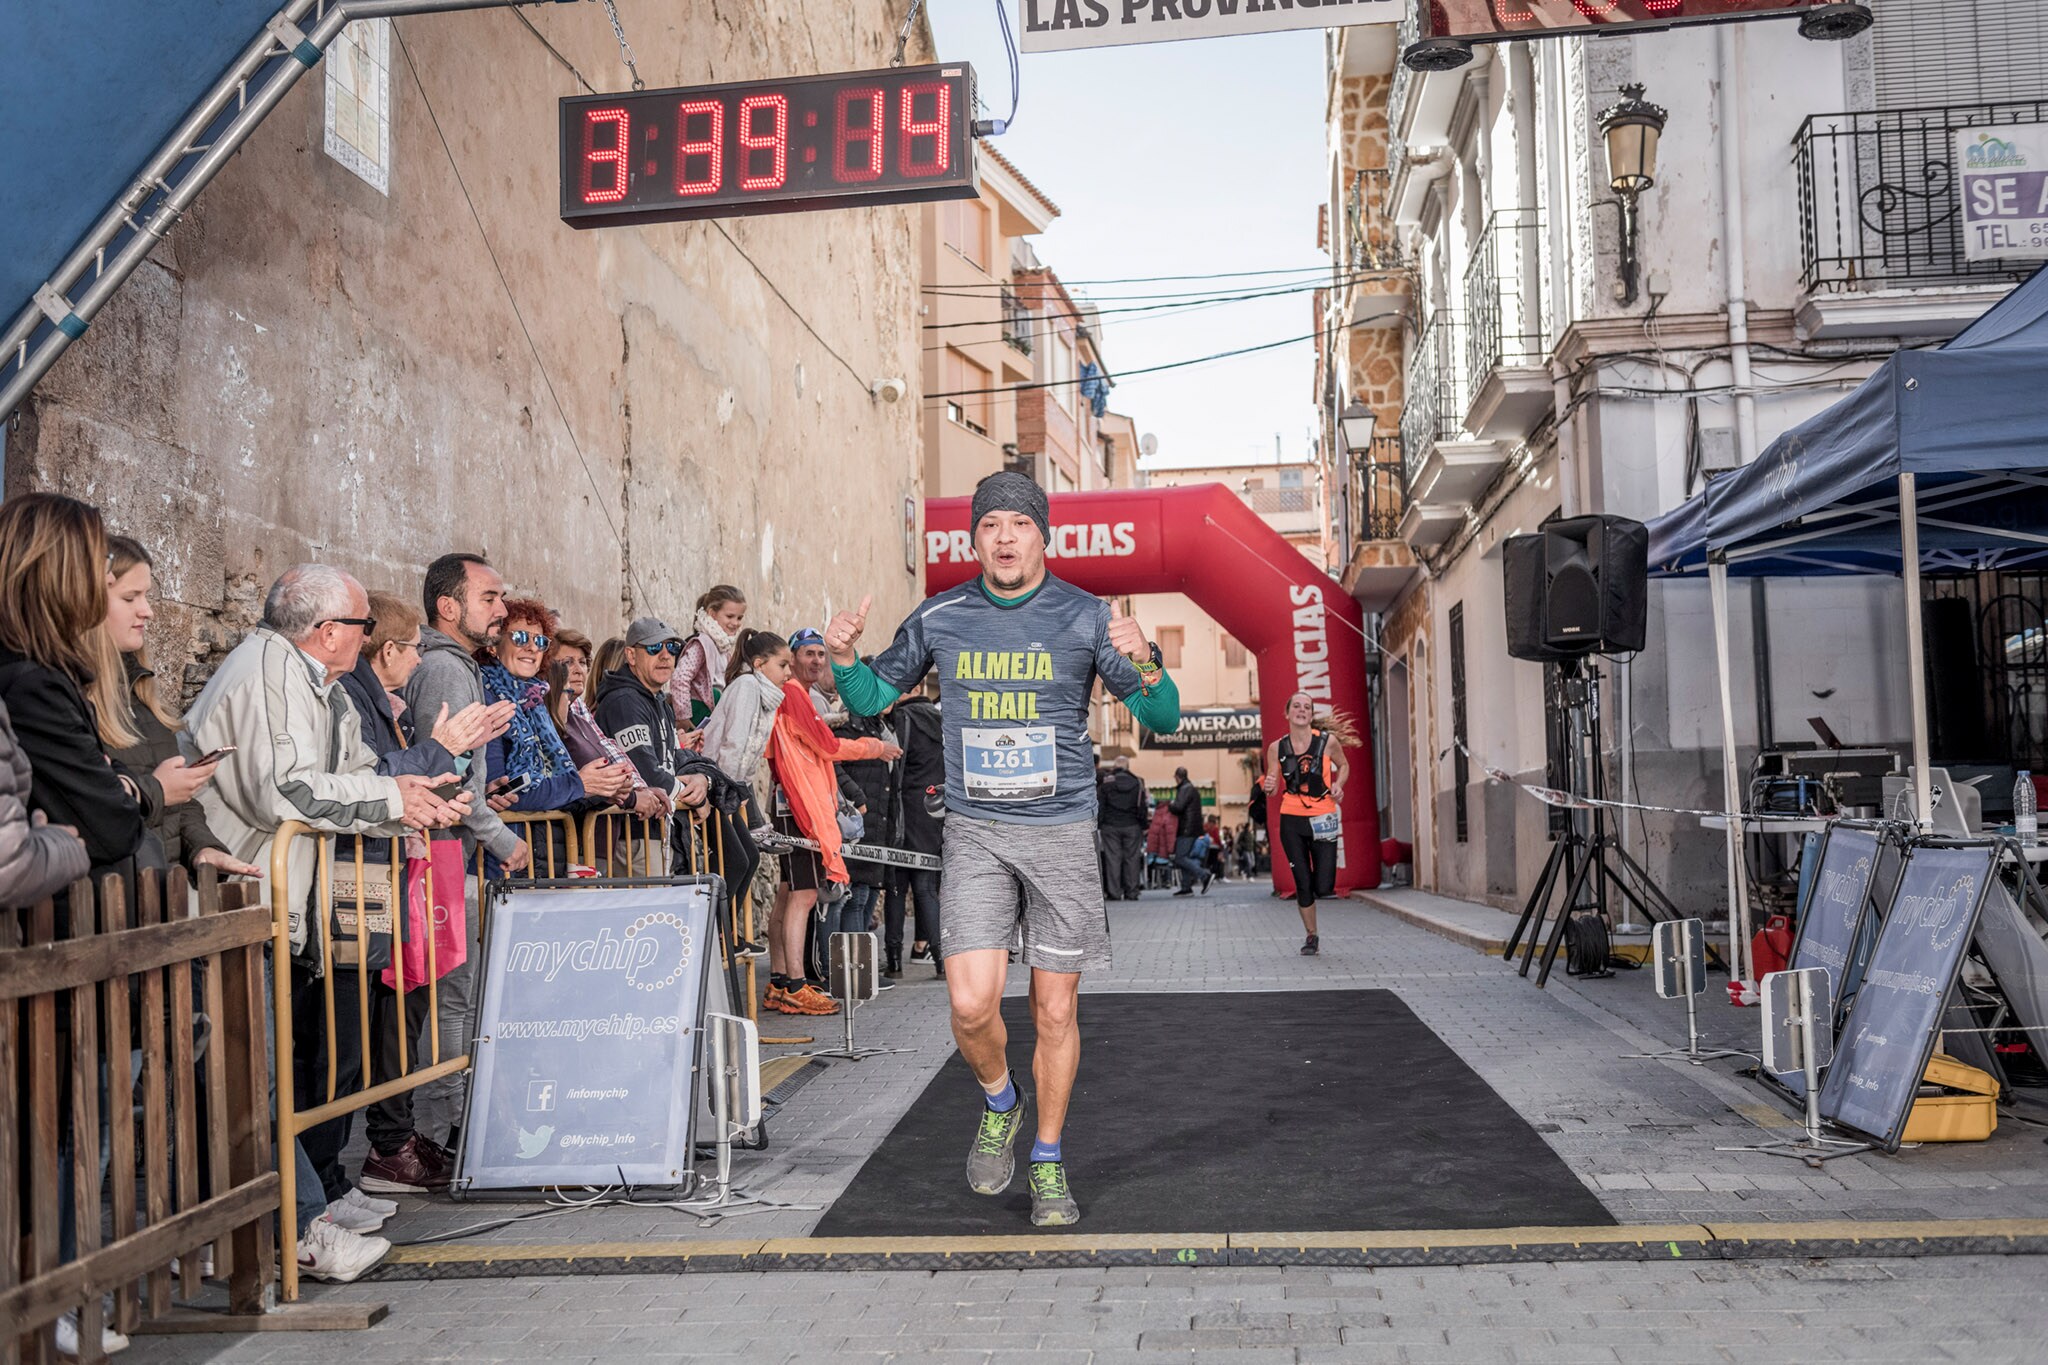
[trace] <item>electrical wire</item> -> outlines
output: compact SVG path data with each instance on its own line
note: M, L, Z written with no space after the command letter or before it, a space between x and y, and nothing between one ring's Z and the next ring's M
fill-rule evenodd
M1106 317L1180 310L1195 310L1222 305L1296 295L1328 288L1342 288L1377 276L1383 272L1367 272L1355 277L1309 285L1293 285L1251 293L1225 293L1176 301L1091 310L1087 313L1062 309L1032 310L1021 315L1028 318L1049 320L1065 318L1084 323L1089 317ZM923 324L923 330L928 332L1001 326L1012 319L998 318ZM1025 334L1030 336L1051 335L1051 328L1045 332ZM940 346L927 346L926 350L940 349Z
M1011 107L1009 115L1004 119L977 123L975 131L978 136L998 136L1006 132L1015 121L1020 102L1021 81L1020 60L1015 37L1008 18L1004 0L996 0L996 7L1010 73L1011 87Z
M1325 337L1326 330L1317 331L1276 341L1214 353L1210 355L1122 371L1115 377L1120 380L1275 349ZM1079 385L1090 381L1078 378L926 394L926 401L972 396L1009 394ZM1405 310L1392 310L1352 321L1344 327L1358 327L1400 315ZM1090 376L1091 381L1102 376Z
M1062 283L1071 287L1174 282L1260 277L1278 275L1329 274L1332 267L1326 263L1309 267L1216 272L1209 273L1090 279L1062 279ZM985 284L972 282L943 286L947 289L996 289L1013 287L1007 281L992 281ZM925 286L922 292L936 291L941 286Z

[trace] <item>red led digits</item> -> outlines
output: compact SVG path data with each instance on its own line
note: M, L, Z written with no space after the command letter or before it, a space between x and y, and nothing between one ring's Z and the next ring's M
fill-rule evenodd
M1646 0L1645 6L1649 13L1654 15L1674 13L1682 10L1685 0Z
M588 110L584 113L580 195L583 204L602 204L619 202L626 196L628 184L628 140L630 132L630 116L623 106ZM597 146L596 131L600 125L611 125L614 135L612 147ZM595 183L595 172L600 165L609 165L613 179L609 187L601 187Z
M833 171L835 179L844 183L860 183L879 179L883 173L884 159L882 123L884 103L883 91L877 86L841 89L837 97L837 129ZM850 115L855 105L863 106L866 113L866 127L850 127ZM848 165L848 150L856 144L860 144L865 154L862 164Z
M788 126L789 114L787 98L782 94L751 95L741 100L738 107L738 141L742 150L740 189L754 191L782 188L787 178ZM755 163L754 152L769 152L769 167L764 173L753 174ZM759 113L768 115L769 129L766 133L757 131Z
M950 86L942 81L924 81L904 85L899 96L899 171L906 177L943 175L951 164L948 131L950 120ZM925 95L933 99L933 117L922 122L914 117L914 102ZM929 137L933 142L933 155L926 160L915 156L915 140Z
M1502 24L1519 24L1534 23L1535 17L1529 6L1528 0L1492 0L1492 8L1496 21Z
M1583 16L1590 19L1600 19L1611 13L1616 7L1618 0L1572 0L1573 7Z
M712 99L681 102L678 106L675 190L679 196L692 196L717 193L723 186L724 109L722 102ZM690 121L697 116L707 116L709 127L707 137L692 140L689 133ZM689 176L690 159L699 156L707 158L707 173L700 179Z

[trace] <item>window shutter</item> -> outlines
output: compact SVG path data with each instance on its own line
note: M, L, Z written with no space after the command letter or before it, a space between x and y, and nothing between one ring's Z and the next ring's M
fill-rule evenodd
M1873 30L1875 82L1879 109L1894 109L2039 99L2048 87L2048 19L2039 0L1881 0Z

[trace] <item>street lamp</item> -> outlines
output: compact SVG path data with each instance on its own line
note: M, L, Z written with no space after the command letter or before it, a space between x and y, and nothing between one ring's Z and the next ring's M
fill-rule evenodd
M1637 207L1640 194L1654 185L1658 144L1669 114L1665 109L1643 100L1644 85L1632 82L1621 87L1622 99L1598 114L1608 161L1611 187L1620 197L1622 220L1621 265L1624 305L1633 304L1638 296Z
M1376 424L1376 413L1362 402L1353 402L1344 408L1339 418L1340 431L1347 451L1356 459L1365 458L1370 452Z

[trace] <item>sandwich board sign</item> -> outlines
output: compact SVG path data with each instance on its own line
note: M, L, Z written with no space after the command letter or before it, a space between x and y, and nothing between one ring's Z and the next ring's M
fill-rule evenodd
M1936 840L1911 846L1821 1090L1821 1116L1869 1136L1895 1152L1938 1036L1945 1006L1970 943L1994 870L1999 846L1988 842L1943 843Z
M457 1192L592 1185L678 1187L689 1179L698 1106L695 1091L708 977L718 953L714 914L717 877L652 882L604 881L513 882L495 886L487 920L481 996L472 1045L473 1068L458 1164Z

